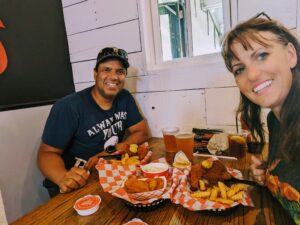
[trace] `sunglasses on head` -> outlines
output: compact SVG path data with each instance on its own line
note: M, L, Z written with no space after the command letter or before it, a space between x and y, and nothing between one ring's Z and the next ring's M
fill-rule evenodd
M271 21L272 20L265 12L261 12L255 15L255 16L250 19L250 20L255 19L260 17L264 17Z
M102 49L100 53L98 55L98 59L102 59L101 58L106 56L108 55L112 55L119 56L123 58L128 59L128 54L125 50L113 47L109 47Z

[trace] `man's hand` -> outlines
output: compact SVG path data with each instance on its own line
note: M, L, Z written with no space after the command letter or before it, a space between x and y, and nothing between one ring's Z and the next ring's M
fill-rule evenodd
M123 142L121 142L115 145L116 150L120 153L120 152L125 153L126 153L129 148L130 144Z
M84 166L84 170L85 169L90 171L94 168L98 161L100 156L102 156L104 152L100 152L102 153L99 153L89 158L87 162Z
M252 156L251 159L252 163L250 167L250 171L253 178L257 183L261 185L265 185L266 177L266 164L265 162L258 159L254 156Z
M72 191L82 187L85 185L86 185L89 175L90 174L88 170L81 168L76 167L72 167L69 171L66 172L64 176L58 184L61 191L63 193L71 192Z

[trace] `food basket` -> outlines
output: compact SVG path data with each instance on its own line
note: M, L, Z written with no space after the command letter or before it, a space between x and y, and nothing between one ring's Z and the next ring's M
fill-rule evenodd
M160 189L155 190L146 192L131 193L127 193L130 198L136 200L141 201L154 198L159 198L164 192L166 188L167 182L165 177L157 177L163 180L163 187ZM126 180L125 180L122 186L124 188ZM139 180L147 180L147 178L143 178Z
M163 198L154 201L150 203L142 204L140 203L136 204L132 204L131 202L124 200L125 205L132 210L139 211L151 211L156 209L160 207L166 203L167 201L167 199L163 199Z
M167 199L171 199L172 194L175 189L179 183L179 181L177 178L167 179L165 188L163 192L160 196L153 196L152 198L143 200L138 200L131 198L122 186L125 180L129 177L133 175L139 177L137 178L142 178L141 174L142 175L140 167L131 165L121 166L113 164L109 164L102 161L99 161L96 167L98 171L99 175L99 180L100 184L105 192L108 192L114 196L118 197L124 201L126 205L138 210L142 209L145 210L150 210L154 209L159 206ZM159 159L152 162L167 163L164 157Z
M253 206L253 203L249 194L248 190L246 190L244 195L242 199L237 201L236 201L230 205L212 201L208 200L210 199L200 198L196 198L191 196L189 180L189 175L185 175L187 176L181 175L180 183L179 184L174 191L171 201L176 204L179 204L188 209L192 211L198 211L205 210L213 212L220 211L226 211L239 205L249 206ZM240 171L231 168L227 168L227 170L231 175L232 176L238 179L242 179L242 175ZM173 173L173 177L176 176L174 173L180 174L179 173L175 167L174 169Z

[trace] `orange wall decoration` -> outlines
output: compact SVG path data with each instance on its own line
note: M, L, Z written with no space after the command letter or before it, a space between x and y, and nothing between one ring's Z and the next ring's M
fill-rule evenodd
M8 63L7 55L4 47L0 39L0 75L6 70ZM0 29L6 28L5 27L3 23L0 18Z

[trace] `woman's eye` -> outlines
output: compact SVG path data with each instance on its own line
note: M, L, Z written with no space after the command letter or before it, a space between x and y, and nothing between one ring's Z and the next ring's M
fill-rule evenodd
M242 66L241 68L236 68L238 69L234 70L233 74L234 72L234 76L236 76L242 73L244 69Z
M266 59L269 54L265 52L263 52L259 54L258 57L259 60L263 60Z

